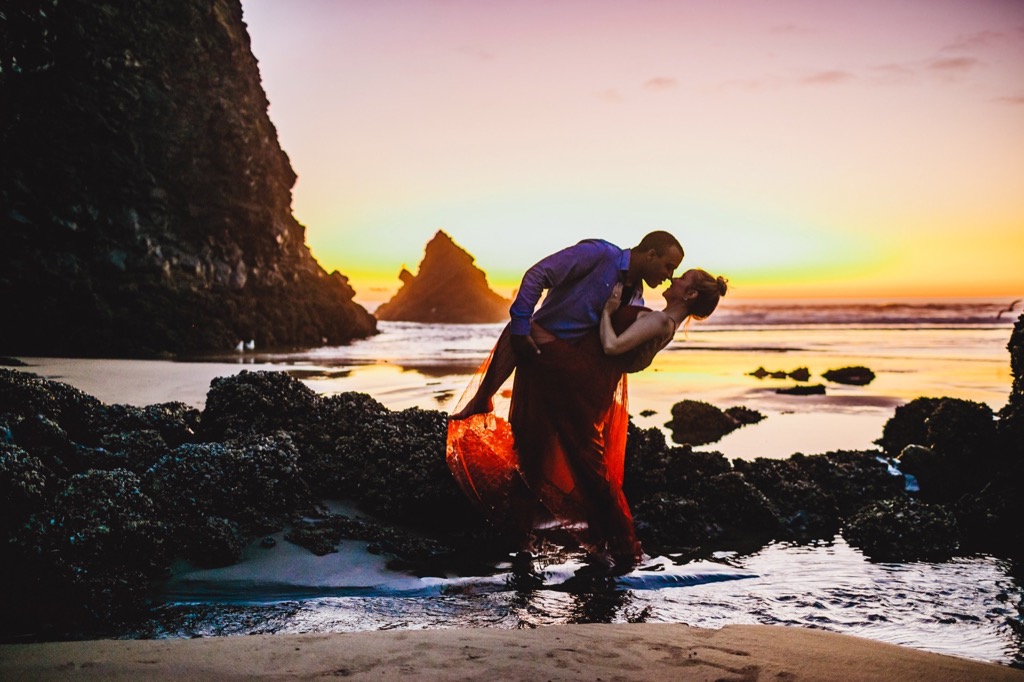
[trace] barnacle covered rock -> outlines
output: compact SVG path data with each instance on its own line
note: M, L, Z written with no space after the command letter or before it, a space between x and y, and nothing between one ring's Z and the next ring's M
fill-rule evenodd
M841 450L803 458L803 462L808 467L813 481L833 495L840 514L845 517L859 509L866 501L888 499L900 496L904 493L906 485L904 477L892 473L887 462L882 460L875 451Z
M201 418L201 436L207 440L219 440L236 437L250 433L265 433L278 430L295 431L303 429L318 418L319 396L300 381L283 372L242 370L238 375L213 379Z
M142 475L172 449L157 430L132 430L118 433L108 433L100 438L99 448L108 453L111 459L116 459L122 462L121 466Z
M947 398L928 404L931 408L923 423L923 433L918 430L919 447L904 446L899 456L900 467L903 471L916 477L920 485L922 498L933 501L953 501L965 493L978 490L996 477L998 472L1006 466L1006 457L999 447L993 411L986 405L970 401Z
M927 435L928 431L927 420L938 405L945 398L930 398L920 397L896 408L893 416L884 424L882 436L875 441L885 452L890 457L897 457L907 445L915 444L920 445L926 445L928 441Z
M195 440L200 422L200 411L181 402L170 402L140 407L118 404L102 407L98 412L96 427L101 436L118 435L133 432L156 432L169 447L175 447L183 443Z
M779 524L784 536L800 540L831 537L838 531L840 524L840 515L834 494L816 481L813 476L812 468L804 465L808 458L802 455L796 455L785 460L758 458L752 461L734 460L735 469L771 501L778 515Z
M14 551L23 560L19 566L27 572L20 578L27 593L44 596L58 609L67 610L69 620L93 619L100 622L136 611L145 604L146 594L152 580L164 575L169 562L166 527L159 519L153 502L143 491L138 476L127 470L103 471L93 470L72 476L57 494L48 513L34 515L33 527L27 527L14 540Z
M94 439L95 427L102 404L99 400L67 384L47 380L28 372L0 369L0 414L16 415L25 418L39 415L60 426L72 441L90 444Z
M308 486L301 475L297 452L288 434L279 432L270 436L252 436L218 443L184 444L160 459L146 474L146 486L165 515L179 526L190 527L206 516L219 516L237 523L244 532L252 532L281 527L284 518L295 511L313 507Z
M955 514L961 533L961 545L970 551L990 553L1009 558L1019 564L1024 563L1024 526L1020 523L1024 516L1024 495L1020 494L1020 477L996 480L978 492L968 493L948 507Z
M776 511L769 500L739 472L731 471L702 480L697 487L696 498L704 510L705 514L727 533L733 536L748 535L752 533L769 532L778 529L779 521Z
M186 526L178 526L175 534L176 547L183 556L198 566L206 568L214 568L230 565L238 562L246 545L247 538L241 531L237 522L218 516L209 516L196 519Z
M743 406L733 406L724 410L725 414L734 420L738 425L748 425L757 423L761 421L765 418L764 414L756 410Z
M667 492L685 496L691 496L698 480L730 471L729 461L719 452L694 452L690 446L667 446L663 432L656 428L642 429L630 423L628 433L623 487L628 499L635 502L659 493Z
M355 499L361 507L387 521L428 527L442 531L465 525L467 514L467 502L455 483L445 461L447 430L447 416L442 412L412 408L353 425L353 431L335 440L333 466L331 481L338 487L332 492L335 496Z
M319 407L319 417L316 424L308 425L299 433L292 432L293 440L299 448L303 472L313 491L326 496L337 495L339 490L345 487L343 481L349 477L347 464L339 459L336 446L337 439L349 438L366 424L391 419L392 412L367 394L355 392L347 392L322 398Z
M944 561L954 556L959 547L959 532L955 517L942 506L926 503L906 497L901 497L872 503L861 510L848 521L842 532L843 536L850 544L859 548L872 560L887 562L926 561Z
M22 526L32 515L41 512L49 501L48 488L52 484L53 474L40 459L29 454L19 447L9 443L0 443L0 530L2 534L0 542L5 542L15 530Z
M11 430L13 442L39 458L58 473L65 476L81 470L75 457L76 451L73 443L66 432L57 422L43 414L32 414L12 419Z
M695 500L672 494L659 494L644 500L634 506L633 511L638 536L648 553L665 553L691 549L706 545L722 535L722 528L709 519L700 504Z

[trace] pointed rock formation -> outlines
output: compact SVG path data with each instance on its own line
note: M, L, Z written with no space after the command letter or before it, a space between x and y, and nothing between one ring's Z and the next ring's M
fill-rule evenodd
M508 319L508 311L511 301L503 298L489 288L485 273L474 265L474 257L460 247L443 231L438 231L427 245L417 275L413 275L403 268L399 275L403 285L391 300L381 305L375 313L378 320L442 323L482 323L499 322Z

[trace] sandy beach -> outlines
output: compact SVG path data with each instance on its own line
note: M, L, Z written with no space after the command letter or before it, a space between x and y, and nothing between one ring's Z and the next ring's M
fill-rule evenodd
M7 680L147 680L318 679L343 677L351 679L492 680L785 680L790 681L835 680L857 681L1024 680L1023 670L921 651L818 630L782 626L732 625L716 630L694 628L681 624L560 625L530 630L462 629L231 637L137 641L109 640L0 646L0 677Z

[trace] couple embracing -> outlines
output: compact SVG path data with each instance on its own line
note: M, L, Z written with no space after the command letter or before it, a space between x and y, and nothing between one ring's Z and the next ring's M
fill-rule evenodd
M587 550L592 564L611 573L628 572L643 557L622 487L628 422L626 374L646 368L686 319L709 317L728 288L725 279L694 268L672 279L684 256L681 244L669 232L657 231L646 235L637 246L624 250L604 240L586 240L544 258L526 272L510 311L511 319L448 423L447 463L462 490L496 526L516 536L527 550L540 531L560 533ZM492 398L515 369L515 374L507 422L493 414ZM644 308L643 285L657 287L670 278L662 311ZM540 308L536 307L545 289L547 294Z

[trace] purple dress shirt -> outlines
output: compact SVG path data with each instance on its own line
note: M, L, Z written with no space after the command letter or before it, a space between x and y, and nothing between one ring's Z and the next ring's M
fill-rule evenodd
M629 266L630 249L622 249L604 240L587 239L544 258L533 266L525 273L518 293L510 308L510 332L516 335L529 335L531 318L559 339L577 339L599 324L601 313L614 285L624 279ZM642 306L642 284L638 284L635 292L629 303ZM533 313L545 288L548 292L540 309Z

